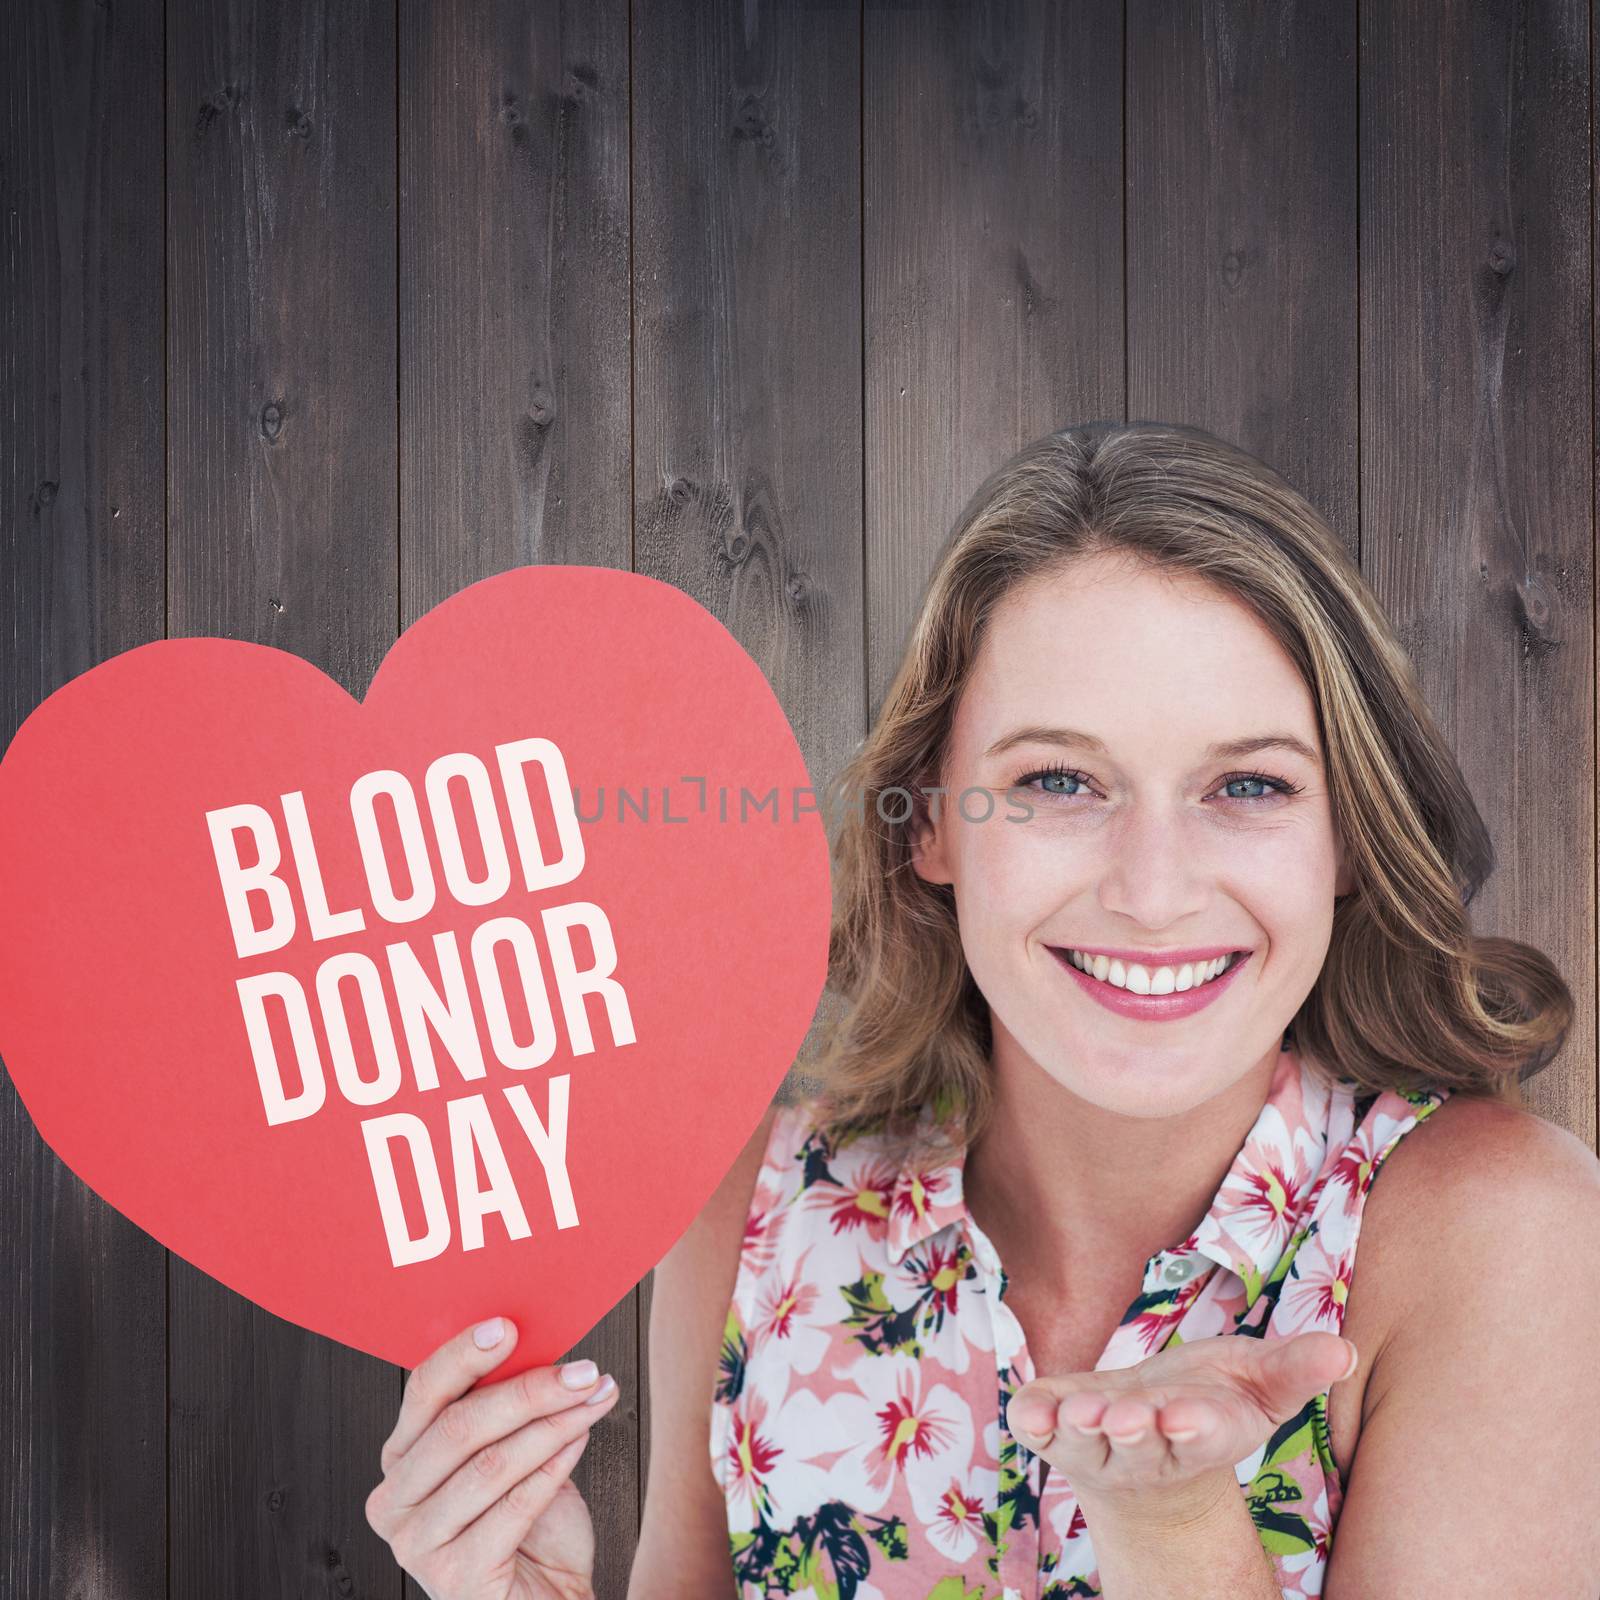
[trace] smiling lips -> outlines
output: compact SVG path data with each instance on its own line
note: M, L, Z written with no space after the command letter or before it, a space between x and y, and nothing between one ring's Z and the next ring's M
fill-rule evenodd
M1102 982L1107 982L1136 994L1158 995L1187 991L1220 976L1236 958L1247 953L1239 951L1177 952L1172 960L1158 965L1125 958L1118 952L1092 952L1070 948L1051 947L1082 971Z
M1077 984L1107 1009L1142 1020L1178 1020L1214 1003L1233 983L1238 972L1249 962L1252 951L1214 952L1206 959L1150 968L1139 962L1127 962L1104 951L1094 955L1060 947L1047 947ZM1205 951L1180 953L1205 956Z

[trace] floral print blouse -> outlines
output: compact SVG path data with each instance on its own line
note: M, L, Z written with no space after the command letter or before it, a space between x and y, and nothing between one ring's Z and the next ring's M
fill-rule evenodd
M808 1105L783 1106L775 1118L749 1211L712 1410L711 1461L726 1502L733 1571L739 1600L791 1595L813 1600L1057 1600L1101 1594L1091 1539L1069 1482L1042 1463L1007 1430L1007 1400L1036 1375L996 1250L963 1206L962 1154L919 1167L901 1159L880 1130L832 1142L813 1126ZM1124 1369L1173 1344L1220 1334L1279 1339L1312 1329L1341 1330L1365 1198L1388 1151L1447 1097L1448 1090L1376 1093L1318 1076L1286 1042L1262 1110L1195 1233L1148 1260L1141 1292L1127 1309L1094 1370ZM1329 1443L1325 1391L1236 1466L1236 1475L1286 1598L1318 1596L1343 1493Z

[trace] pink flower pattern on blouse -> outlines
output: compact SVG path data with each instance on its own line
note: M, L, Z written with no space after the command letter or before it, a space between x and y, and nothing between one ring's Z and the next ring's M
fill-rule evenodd
M712 1409L711 1460L726 1501L733 1571L740 1600L1060 1600L1101 1594L1089 1531L1066 1478L1041 1464L1006 1428L1008 1398L1036 1375L997 1252L964 1208L962 1151L943 1161L910 1163L880 1128L833 1142L813 1124L813 1107L797 1104L776 1115L749 1211ZM1262 1110L1195 1233L1148 1261L1142 1286L1095 1367L1121 1370L1174 1343L1225 1335L1281 1339L1311 1329L1341 1331L1365 1197L1397 1140L1445 1101L1449 1091L1363 1091L1347 1079L1331 1083L1285 1044ZM1319 1595L1343 1493L1329 1445L1324 1392L1236 1466L1236 1476L1287 1600Z

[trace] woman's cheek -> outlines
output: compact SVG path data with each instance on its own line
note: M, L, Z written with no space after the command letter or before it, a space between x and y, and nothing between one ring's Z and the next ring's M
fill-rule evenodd
M1297 831L1263 830L1253 838L1240 840L1230 854L1226 881L1239 885L1239 893L1278 925L1303 931L1316 926L1319 916L1330 915L1337 867L1336 859L1322 842Z
M1068 886L1074 882L1082 853L1065 840L1045 841L1042 830L1031 823L1011 823L998 814L988 822L965 824L963 896L971 911L1002 922L1028 922L1030 910L1048 915L1066 896Z

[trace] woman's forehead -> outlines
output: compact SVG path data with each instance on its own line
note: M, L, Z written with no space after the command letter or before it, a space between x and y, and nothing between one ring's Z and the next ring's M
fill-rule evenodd
M1227 723L1219 738L1236 737L1248 730L1234 722L1289 724L1314 743L1316 723L1311 695L1292 660L1262 622L1242 603L1207 583L1177 583L1129 571L1076 585L1068 578L1026 585L992 614L956 718L987 743L1004 731L995 724L1031 721L1089 729L1109 744L1131 716L1186 730Z

